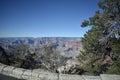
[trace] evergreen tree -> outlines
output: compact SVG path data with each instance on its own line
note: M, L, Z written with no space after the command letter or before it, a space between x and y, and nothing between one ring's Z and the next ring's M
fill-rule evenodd
M98 5L100 9L97 11L96 11L94 16L89 18L89 19L84 21L81 26L82 27L91 26L91 30L90 30L86 33L82 39L82 45L83 43L84 52L83 50L84 55L82 55L82 58L87 56L87 58L86 58L88 62L87 64L90 64L91 66L95 63L96 63L100 62L101 62L101 66L100 64L101 67L97 67L99 68L94 72L106 73L104 72L111 73L117 71L116 73L118 74L119 73L120 75L120 69L117 67L120 67L120 65L117 65L115 64L120 62L120 54L119 56L120 50L120 19L120 0L103 0L98 3ZM110 65L108 71L107 68L105 65L103 65L99 58L101 58L104 60L105 55L109 55L112 59L113 60L113 64ZM95 57L91 59L90 55L92 54L96 54L95 55L91 57ZM102 71L103 67L103 66L106 70ZM110 69L114 68L112 67L117 68L116 69L113 70ZM79 55L78 58L81 58L81 55ZM90 67L91 70L95 68L91 67ZM98 60L97 62L96 61L96 60L97 58ZM94 65L96 66L99 64ZM102 57L101 56L102 53ZM97 71L98 70L100 71Z

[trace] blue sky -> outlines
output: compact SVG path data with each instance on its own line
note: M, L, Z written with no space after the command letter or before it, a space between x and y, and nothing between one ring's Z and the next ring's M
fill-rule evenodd
M0 37L79 37L83 36L88 29L90 29L90 27L85 28L81 28L80 26L82 22L83 21L93 15L94 15L94 12L98 9L97 4L98 0L0 0Z

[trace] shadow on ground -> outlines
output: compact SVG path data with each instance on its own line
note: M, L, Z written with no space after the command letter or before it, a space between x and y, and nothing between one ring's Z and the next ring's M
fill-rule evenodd
M11 77L4 75L0 74L0 80L25 80L23 79L16 79L18 78Z

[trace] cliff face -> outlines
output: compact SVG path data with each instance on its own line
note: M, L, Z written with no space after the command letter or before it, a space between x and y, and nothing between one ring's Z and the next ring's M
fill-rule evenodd
M19 38L16 37L12 38L0 38L0 46L4 47L5 48L9 48L15 45L26 44L28 44L30 48L36 49L42 47L43 45L47 45L52 44L53 48L54 49L58 51L63 55L64 55L68 57L74 56L74 57L79 54L79 51L82 50L81 38L75 37L45 37L39 38L25 37L21 38L23 37Z

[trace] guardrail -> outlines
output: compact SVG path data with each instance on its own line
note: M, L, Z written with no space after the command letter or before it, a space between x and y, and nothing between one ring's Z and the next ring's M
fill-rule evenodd
M10 66L0 63L0 72L1 74L13 77L20 79L31 80L120 80L120 75L114 75L102 74L99 76L95 76L81 75L76 75L64 74L50 73L52 72L38 71L37 69L29 70L21 68L17 68L12 66Z

